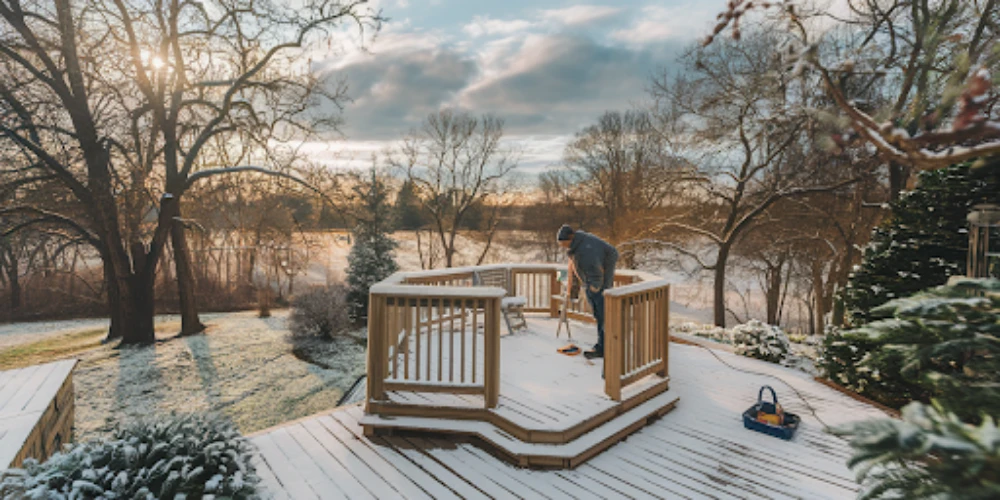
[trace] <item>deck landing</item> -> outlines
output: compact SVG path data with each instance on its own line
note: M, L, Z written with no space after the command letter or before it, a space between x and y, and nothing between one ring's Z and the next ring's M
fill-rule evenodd
M677 396L668 392L670 379L651 374L628 387L620 402L611 400L604 392L602 360L589 360L581 355L567 357L556 350L570 341L565 337L555 338L556 319L529 316L527 331L501 337L501 381L499 402L496 408L485 408L483 396L473 395L388 391L386 400L369 402L369 414L360 420L367 435L388 435L401 431L437 434L456 434L475 437L492 450L522 466L557 467L574 467L643 426L651 419L662 415L677 405ZM594 325L578 325L574 327L575 343L585 350L597 340Z

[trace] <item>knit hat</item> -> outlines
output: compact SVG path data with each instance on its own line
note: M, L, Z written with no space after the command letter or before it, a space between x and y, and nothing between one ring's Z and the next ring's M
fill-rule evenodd
M562 241L571 240L573 235L573 229L567 224L563 224L559 229L557 235L557 240Z

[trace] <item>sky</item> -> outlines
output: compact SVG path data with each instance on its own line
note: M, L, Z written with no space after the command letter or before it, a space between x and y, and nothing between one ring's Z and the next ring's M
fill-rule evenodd
M342 139L327 144L313 144L314 157L332 167L369 166L370 157L417 127L427 115L448 106L478 114L491 112L504 120L507 140L521 152L521 171L531 175L559 162L565 144L581 129L607 110L625 110L645 101L651 76L663 70L674 71L677 55L710 32L717 13L724 9L724 0L615 1L578 3L561 0L505 1L454 0L382 0L378 4L389 21L365 51L350 47L313 63L324 76L346 79L350 99L343 113Z

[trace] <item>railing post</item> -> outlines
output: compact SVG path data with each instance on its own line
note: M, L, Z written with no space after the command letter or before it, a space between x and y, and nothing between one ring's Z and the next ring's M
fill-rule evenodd
M485 407L494 409L498 403L500 380L500 299L492 298L486 300L485 323L485 332L484 387Z
M550 292L548 297L550 304L550 317L555 318L559 317L559 302L554 299L554 295L560 295L560 287L558 279L559 270L553 269L550 274ZM562 307L568 307L567 303Z
M667 285L661 298L661 315L662 319L661 324L657 326L662 329L662 369L659 375L665 377L669 377L669 368L670 332L669 328L670 324L669 318L670 304L670 287Z
M368 328L367 376L367 391L366 410L368 412L371 400L383 400L385 395L384 387L386 355L384 320L384 308L385 296L370 294L369 301Z
M616 297L610 296L605 292L604 304L605 310L605 342L604 363L605 391L609 398L615 401L621 401L622 356L624 352L622 344L623 338L622 317L620 305L621 301Z

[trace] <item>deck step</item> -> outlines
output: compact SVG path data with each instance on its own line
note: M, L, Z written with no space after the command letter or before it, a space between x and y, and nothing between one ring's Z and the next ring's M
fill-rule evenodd
M498 428L490 422L469 420L417 417L393 417L367 414L360 421L367 431L377 434L398 431L422 432L438 434L454 434L477 437L489 446L522 466L553 467L573 468L645 426L651 419L661 416L673 409L679 399L673 391L666 391L623 413L569 442L556 444L526 442Z

